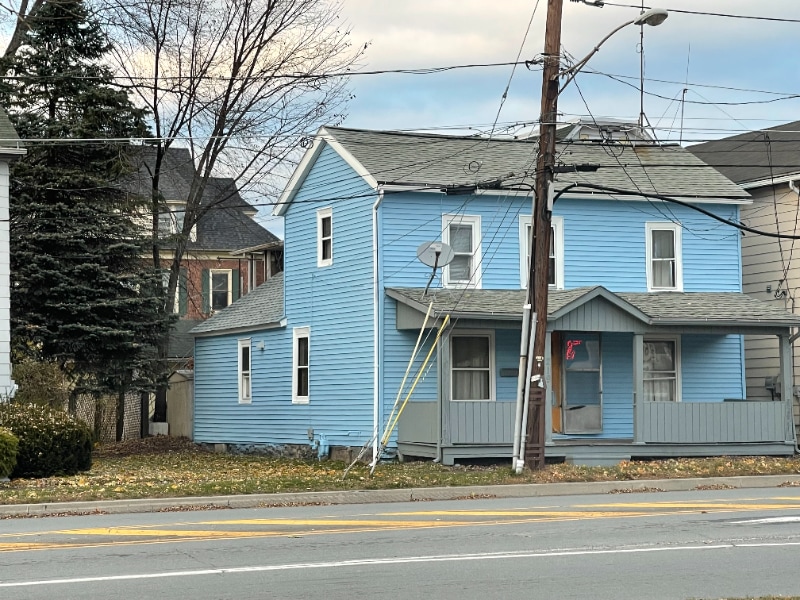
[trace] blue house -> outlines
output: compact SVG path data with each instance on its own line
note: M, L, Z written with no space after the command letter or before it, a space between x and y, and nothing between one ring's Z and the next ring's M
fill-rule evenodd
M521 324L526 285L536 141L394 133L327 127L320 130L281 197L275 212L285 218L284 272L195 328L195 442L285 447L312 444L357 448L383 432L397 402L402 408L387 449L400 455L437 458L447 464L468 457L511 457L517 392ZM633 457L732 454L793 454L796 443L790 401L747 401L744 377L744 334L771 335L780 341L784 384L791 386L790 328L800 325L798 317L741 293L740 231L723 221L737 222L741 206L751 203L748 193L679 146L569 141L558 146L558 162L557 191L569 187L554 206L545 366L547 383L546 456L586 463L608 462ZM430 241L442 241L453 249L453 261L435 271L417 258L418 248ZM651 194L667 196L685 204L651 199Z

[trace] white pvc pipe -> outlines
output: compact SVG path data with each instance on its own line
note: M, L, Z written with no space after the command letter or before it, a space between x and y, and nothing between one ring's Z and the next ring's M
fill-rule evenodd
M518 373L518 381L514 436L514 440L512 460L512 466L515 466L520 457L520 446L522 433L521 429L522 423L523 407L525 396L525 377L527 361L529 336L527 335L530 318L531 304L524 304L523 309L522 324L520 346L520 357Z
M372 240L373 248L374 324L374 349L373 372L374 400L373 415L373 464L377 463L380 431L380 393L379 389L380 381L379 373L380 361L380 333L382 326L380 322L381 310L383 300L380 292L379 277L379 252L378 229L378 209L384 198L384 193L382 187L379 191L378 198L372 206L372 223L373 231Z
M527 360L525 375L524 400L519 453L519 457L513 466L516 473L521 473L524 466L524 455L526 439L525 438L525 432L527 428L527 421L529 409L530 390L532 373L533 360ZM536 312L531 315L530 337L528 341L529 347L533 344L536 329L537 317Z

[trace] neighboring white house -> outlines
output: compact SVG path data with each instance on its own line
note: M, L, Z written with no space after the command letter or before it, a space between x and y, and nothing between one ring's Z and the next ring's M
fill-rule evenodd
M4 111L0 108L0 402L6 401L15 395L17 387L12 378L10 348L10 234L9 211L9 165L10 161L21 156L26 153L12 125Z

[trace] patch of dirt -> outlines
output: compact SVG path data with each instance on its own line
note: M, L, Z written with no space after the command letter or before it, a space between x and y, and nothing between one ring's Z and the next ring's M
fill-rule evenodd
M644 488L631 489L627 488L615 489L609 491L608 494L630 494L637 493L660 492L664 492L665 490L655 487L642 487Z
M97 457L119 457L139 455L145 455L166 454L172 452L207 452L203 448L184 437L172 437L160 435L141 439L134 439L118 442L102 444L95 449L93 455Z

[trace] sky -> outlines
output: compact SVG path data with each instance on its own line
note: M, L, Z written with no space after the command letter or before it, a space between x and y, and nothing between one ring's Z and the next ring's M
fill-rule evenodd
M800 98L784 99L787 95L800 94L798 35L800 31L800 4L799 0L666 0L657 7L666 9L795 20L790 22L671 12L668 19L659 27L644 27L645 86L644 113L660 138L688 142L714 138L800 119ZM360 69L368 71L514 62L519 54L521 60L532 60L542 53L548 0L341 0L341 16L351 27L355 44L370 43ZM355 76L350 82L355 98L350 104L344 126L359 128L491 132L494 121L497 135L514 131L509 124L535 122L540 113L541 68L520 66L512 74L511 66L461 69L425 75L393 74ZM630 25L611 37L558 99L562 120L593 116L636 120L640 110L639 26ZM642 7L639 0L607 4L601 8L570 0L563 0L562 55L581 59L616 26L637 17ZM501 109L501 99L510 79L509 91Z
M644 113L657 138L688 144L800 120L800 92L800 0L665 0L660 4L646 5L673 11L660 27L644 26ZM341 0L341 18L350 25L354 45L370 44L358 68L364 71L428 68L534 60L542 54L548 0ZM514 71L510 66L466 68L431 74L386 74L353 76L350 85L355 98L350 102L342 127L390 130L419 130L449 133L518 134L534 126L540 114L541 67L520 65ZM560 120L603 117L636 121L640 111L640 27L629 25L608 39L558 99ZM562 56L577 62L618 25L636 18L641 11L641 0L621 0L598 8L575 0L563 0ZM282 236L282 223L270 220L264 224ZM675 11L687 11L762 18L746 18Z

